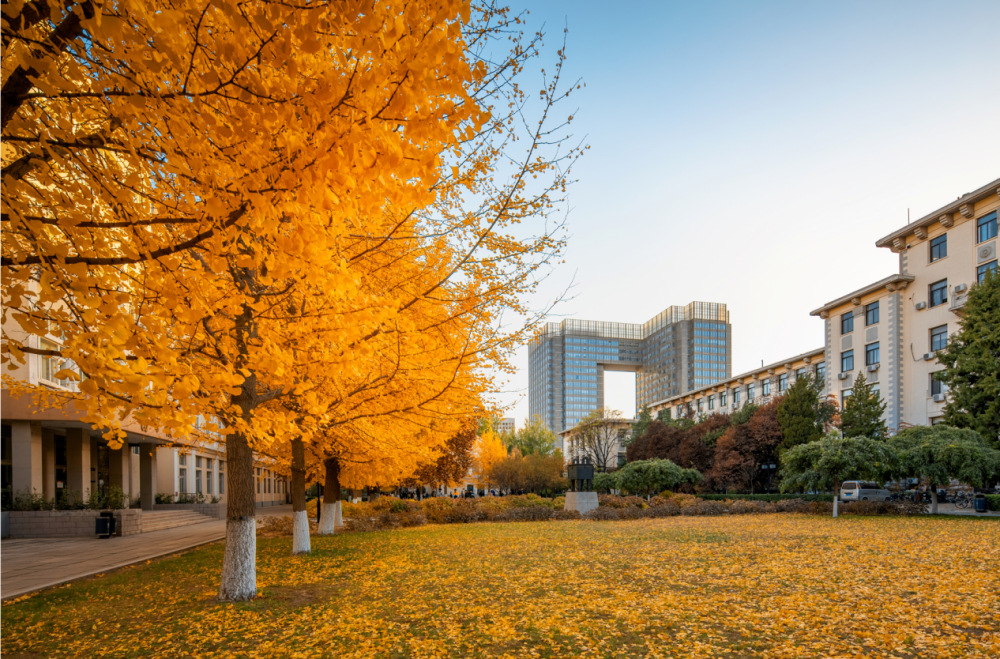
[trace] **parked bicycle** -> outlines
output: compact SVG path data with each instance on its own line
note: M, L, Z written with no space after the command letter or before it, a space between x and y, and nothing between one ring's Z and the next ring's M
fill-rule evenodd
M972 506L973 504L974 495L969 492L961 492L956 494L954 502L957 508L964 509Z

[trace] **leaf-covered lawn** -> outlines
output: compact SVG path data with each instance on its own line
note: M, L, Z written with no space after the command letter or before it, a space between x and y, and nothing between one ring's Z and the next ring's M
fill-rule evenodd
M563 522L451 525L313 539L313 555L289 557L290 538L259 540L257 565L262 597L248 604L220 604L214 599L223 548L219 545L69 585L2 607L3 657L116 657L241 656L292 657L561 657L570 655L681 657L1000 657L1000 524L992 520L945 518L826 518L791 515L723 517L683 517L615 523Z

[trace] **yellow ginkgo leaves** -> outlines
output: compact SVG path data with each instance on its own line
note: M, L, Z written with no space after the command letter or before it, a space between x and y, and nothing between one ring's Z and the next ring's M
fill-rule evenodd
M1000 653L1000 595L995 586L1000 577L1000 526L985 520L934 517L833 519L798 515L743 515L726 517L685 517L629 522L539 522L448 525L313 538L313 555L288 556L289 539L263 539L258 543L260 598L246 605L219 605L204 587L217 569L222 553L217 546L4 605L4 652L51 657L95 656L258 656L416 657L625 657L702 658L841 657L991 659ZM107 633L116 621L144 620L141 634L125 623L116 633Z

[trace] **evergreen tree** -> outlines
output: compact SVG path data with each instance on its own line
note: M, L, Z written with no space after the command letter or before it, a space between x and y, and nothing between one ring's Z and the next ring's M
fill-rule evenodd
M958 429L942 424L930 427L920 426L905 429L889 440L890 447L894 449L899 459L897 470L899 476L927 479L932 499L931 513L937 513L937 486L948 484L953 478L973 486L980 487L1000 475L1000 451L989 448L980 435L970 429Z
M749 422L757 410L759 406L751 401L748 401L737 411L730 416L730 422L732 426L737 426Z
M643 436L653 420L653 418L648 405L644 405L641 410L636 421L636 423L632 424L632 431L630 436L624 443L625 445Z
M887 404L881 398L879 392L868 383L862 372L854 383L852 395L848 398L841 416L841 429L845 438L858 437L865 437L875 439L883 439L887 436L888 432L883 416Z
M938 358L947 368L936 377L948 386L949 399L945 411L944 420L948 425L976 430L991 446L1000 447L1000 272L989 272L983 282L972 287L969 293L959 331L951 337L945 349L938 352Z
M833 517L837 517L840 486L844 479L853 478L880 479L897 472L898 457L888 443L862 436L841 438L832 432L817 441L796 446L784 452L781 457L782 491L834 491Z
M817 411L819 400L815 387L811 385L811 379L807 377L801 377L787 390L778 407L777 418L782 430L783 437L782 448L790 448L797 445L819 440L823 435L822 429L818 424Z

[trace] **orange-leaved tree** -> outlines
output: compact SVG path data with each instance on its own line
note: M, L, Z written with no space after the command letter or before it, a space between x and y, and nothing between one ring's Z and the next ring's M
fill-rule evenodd
M297 6L268 3L120 3L103 6L30 4L4 8L4 133L3 244L5 319L26 334L4 332L4 360L23 361L26 352L72 360L85 377L74 402L116 444L128 419L180 436L193 432L197 418L214 418L226 436L230 482L221 599L247 599L255 595L252 452L290 443L303 427L350 424L349 437L365 437L364 424L387 411L374 403L381 393L367 385L318 392L314 373L348 369L344 383L358 382L395 341L412 340L416 350L438 341L435 332L454 316L473 339L446 363L453 371L505 364L510 348L528 330L498 331L504 309L521 310L519 298L562 243L547 229L523 239L511 229L526 219L548 216L566 182L574 150L550 159L539 154L559 140L533 126L519 165L497 175L510 156L513 131L502 119L520 114L525 95L506 84L533 51L517 43L510 57L490 66L480 54L513 23L502 9L485 8L470 21L468 4L446 2L346 3ZM376 288L367 279L374 271L396 271L396 262L424 263L437 257L440 274L414 290ZM449 310L445 317L406 318L406 312L423 306ZM55 332L62 338L58 348L38 348L33 339ZM543 92L543 121L557 98L555 81ZM555 173L540 189L530 189L535 176ZM496 97L510 101L504 114L489 104ZM386 250L389 244L414 245L401 255ZM290 395L300 398L296 406L273 404ZM372 253L391 257L374 265L366 259ZM169 14L173 29L160 29Z
M352 345L384 323L376 311L351 301L358 291L337 242L357 229L352 219L375 214L385 205L424 207L442 164L441 154L463 130L477 130L489 116L469 93L486 69L469 59L462 39L470 6L454 2L348 2L295 5L266 2L140 2L48 4L42 1L4 7L3 164L3 289L6 318L28 336L4 332L4 359L22 360L26 352L71 359L87 378L80 384L85 421L108 429L109 442L120 443L124 418L180 435L192 432L200 414L218 419L227 435L229 474L227 544L220 598L245 600L254 596L252 446L284 431L289 419L263 404L296 386L294 353L316 340L315 327L331 327L322 339ZM302 310L312 290L339 297L356 314L336 325ZM31 339L55 331L63 338L59 349L37 348Z

